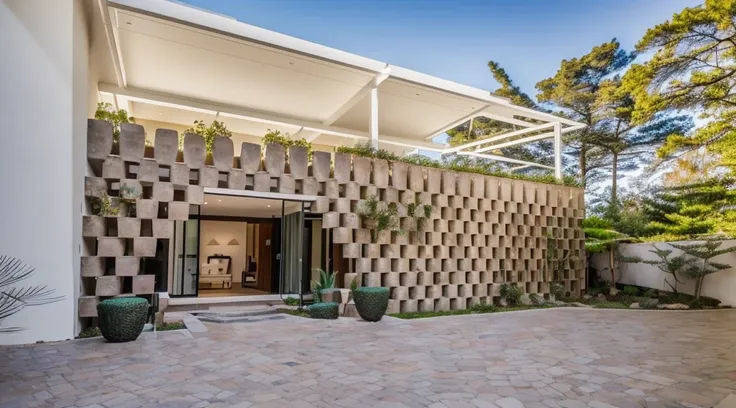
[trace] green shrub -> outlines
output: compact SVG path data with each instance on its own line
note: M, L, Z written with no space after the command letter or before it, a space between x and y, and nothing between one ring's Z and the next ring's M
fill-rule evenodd
M656 290L652 289L648 289L644 291L641 296L643 297L652 298L658 298L658 293Z
M299 304L299 298L292 297L288 297L283 299L284 304L288 306L298 306Z
M146 299L135 297L126 297L124 298L116 298L104 300L98 304L97 308L98 314L99 326L101 333L105 339L111 342L124 342L136 340L142 331L148 316L149 303Z
M172 322L165 322L156 326L156 331L168 331L185 329L186 327L183 321L176 321Z
M114 143L119 143L120 125L124 123L135 123L134 118L128 116L128 112L122 109L116 110L111 103L98 102L95 114L95 119L103 120L111 124L113 129L113 139Z
M640 307L646 309L654 309L659 304L659 300L657 299L646 297L640 297L636 299L639 304Z
M281 145L285 148L287 156L288 154L288 147L305 147L307 150L309 158L312 154L312 146L310 142L303 138L299 139L291 139L288 133L282 134L279 130L273 131L269 129L262 139L263 146L273 143Z
M474 305L469 309L474 313L492 313L498 310L496 306L492 304L488 304L484 302L482 302Z
M563 283L559 281L553 281L550 286L550 293L554 295L556 299L557 298L561 298L565 296L566 292L564 283Z
M625 286L622 291L623 295L626 296L631 296L633 297L638 296L639 292L638 288L634 286Z
M389 297L389 289L382 287L361 287L353 290L353 295L356 308L360 316L365 320L375 322L380 321L387 309Z
M522 295L522 290L519 286L505 283L500 286L500 295L506 302L508 306L515 306L520 303L520 299Z
M337 319L339 316L339 304L332 302L327 302L323 303L315 303L309 306L307 310L310 318L317 319Z
M102 335L99 328L99 327L94 326L96 327L89 327L82 330L77 337L81 339L86 338L98 337Z
M531 301L533 305L540 306L545 304L546 302L543 296L533 293L529 295L530 301Z

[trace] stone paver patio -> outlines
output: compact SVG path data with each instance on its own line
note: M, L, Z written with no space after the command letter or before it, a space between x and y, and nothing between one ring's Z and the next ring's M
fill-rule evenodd
M406 321L391 318L375 324L349 319L328 322L291 317L265 322L229 324L206 324L210 332L188 337L179 332L151 333L130 344L111 344L95 339L0 349L0 407L149 407L203 407L212 406L261 407L434 407L569 408L713 406L736 389L736 310L671 312L582 309L553 309L498 314L458 316Z

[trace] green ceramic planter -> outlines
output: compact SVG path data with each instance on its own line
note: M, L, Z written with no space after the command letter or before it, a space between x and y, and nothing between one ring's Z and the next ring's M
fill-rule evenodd
M135 297L117 298L105 300L99 303L97 307L100 331L104 338L111 342L126 342L136 340L141 333L145 324L148 314L149 304L146 299Z
M374 322L380 321L387 309L389 297L389 289L382 287L361 287L353 290L353 297L358 313L364 320Z
M318 319L337 319L339 316L339 307L338 303L330 302L325 302L321 303L315 303L308 307L308 313L311 318Z

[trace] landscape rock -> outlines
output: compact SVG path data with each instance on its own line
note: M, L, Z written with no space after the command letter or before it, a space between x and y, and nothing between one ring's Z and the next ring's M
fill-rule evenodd
M616 296L620 291L614 287L611 287L609 292L610 296Z
M690 308L688 305L684 304L677 303L675 304L671 304L657 305L657 308L661 309L674 310L686 310Z
M572 302L568 304L575 307L588 308L592 308L592 306L588 305L578 302Z
M632 303L629 307L631 309L639 309L641 308L639 304L639 303L634 302L636 303Z

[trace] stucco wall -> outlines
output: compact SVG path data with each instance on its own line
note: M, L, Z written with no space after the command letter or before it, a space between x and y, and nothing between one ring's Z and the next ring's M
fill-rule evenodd
M79 280L79 252L83 177L85 173L85 161L87 101L88 40L82 1L6 0L0 3L0 48L3 54L0 66L0 121L3 125L3 147L0 151L0 181L6 198L0 201L0 254L19 258L36 269L34 275L15 286L45 285L64 299L54 304L26 308L2 322L2 326L19 326L25 330L0 335L0 344L10 344L69 339L75 335L76 284Z
M704 280L701 295L712 297L721 300L724 305L736 306L736 253L730 253L714 258L715 262L732 265L732 268L706 276ZM621 268L620 277L616 278L619 283L670 291L670 287L664 282L665 278L674 285L673 277L660 271L656 266L641 263L631 264L623 263ZM622 256L637 256L647 260L659 260L657 256L649 251L653 249L652 243L642 243L638 244L623 244L619 246ZM600 271L608 267L608 254L594 254L592 264ZM678 284L678 291L694 295L695 281L682 277L683 284ZM665 243L654 243L658 248L673 250L673 257L678 255L682 252ZM736 240L729 240L722 243L721 248L736 246ZM611 275L607 270L602 272L602 278L611 281Z

